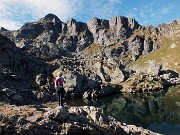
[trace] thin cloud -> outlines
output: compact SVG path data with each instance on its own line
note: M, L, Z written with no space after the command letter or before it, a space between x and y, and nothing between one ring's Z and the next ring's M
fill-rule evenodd
M162 4L162 0L158 3L156 0L152 0L150 3L140 1L136 3L132 1L132 5L127 5L128 2L124 0L88 0L90 1L84 0L0 0L0 27L4 27L11 30L20 28L24 23L36 21L48 14L52 13L58 16L64 22L71 18L77 19L77 21L87 22L94 17L97 17L103 19L109 19L115 16L123 15L128 17L135 18L141 25L157 24L165 15L169 14L176 5L170 4Z
M0 25L0 27L3 27L10 30L13 30L17 29L21 27L21 24L19 22L15 21L13 21L5 19L6 20L1 20Z
M171 4L167 6L165 6L161 9L161 13L164 14L166 14L170 12L175 6L176 5Z
M128 17L131 17L136 19L137 21L142 23L142 25L157 24L157 22L159 22L163 17L163 16L167 14L173 9L174 5L172 4L168 4L163 6L159 5L158 5L156 1L152 1L152 2L145 5L140 5L139 7L131 9L127 12L129 13L125 15Z
M0 21L0 26L6 27L8 29L15 29L19 28L19 26L24 24L25 22L30 21L34 21L38 20L46 15L46 14L51 13L56 14L62 21L66 20L71 17L75 16L80 8L80 4L77 4L80 2L81 4L81 0L1 0L0 5L0 13L1 11L0 17L1 23ZM19 20L19 22L16 21Z
M122 0L109 0L105 2L103 1L105 0L90 0L89 3L90 7L89 12L90 12L92 17L96 17L100 18L107 19L111 18L112 16L116 16L120 14L119 12L120 10L121 9L116 7L120 7L121 3L122 5Z

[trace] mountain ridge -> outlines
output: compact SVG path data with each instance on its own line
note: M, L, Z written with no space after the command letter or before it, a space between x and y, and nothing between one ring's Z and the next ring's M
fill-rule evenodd
M6 31L0 32L3 35L9 38L14 44L18 48L23 52L27 52L29 54L40 63L35 71L33 81L38 88L36 89L43 89L50 90L46 83L48 83L48 76L55 75L56 71L58 70L62 71L69 82L65 88L66 92L69 93L69 97L73 95L80 97L96 97L118 92L132 92L148 90L159 89L179 83L180 63L178 62L179 56L178 54L180 42L179 38L180 32L180 25L178 21L174 21L169 24L159 25L158 27L148 26L147 27L139 25L135 19L127 18L123 16L113 17L109 20L94 18L87 23L78 22L73 19L71 19L65 23L60 20L56 15L49 14L37 21L38 22L26 23L19 30L13 31ZM105 87L107 87L107 91L102 92ZM18 71L16 65L13 70ZM134 86L133 84L139 83L141 84ZM141 78L137 78L140 74ZM129 82L132 85L128 86Z
M165 93L164 88L180 84L180 65L179 61L180 57L180 21L174 21L169 24L162 24L157 27L151 26L141 26L133 19L129 19L123 16L115 17L109 20L94 18L87 23L78 22L72 18L64 24L58 17L52 14L48 14L43 18L36 22L28 23L24 24L19 30L9 31L1 28L0 35L0 102L1 106L0 129L0 134L7 133L20 133L43 134L53 134L57 133L62 134L120 134L157 134L148 130L123 123L117 121L113 118L108 117L103 114L101 109L90 106L78 107L73 107L67 106L60 108L54 108L56 100L56 96L53 79L58 71L63 72L63 76L67 82L64 86L66 99L77 98L97 98L117 93L128 93L132 95L147 92L149 96L155 91L159 90L158 96L162 91ZM153 99L147 102L149 104L147 109L154 113L155 109L152 107L157 106L158 110L162 104L160 104ZM145 110L138 100L138 105L137 109L141 108ZM119 103L125 101L120 97ZM135 100L133 99L133 106Z

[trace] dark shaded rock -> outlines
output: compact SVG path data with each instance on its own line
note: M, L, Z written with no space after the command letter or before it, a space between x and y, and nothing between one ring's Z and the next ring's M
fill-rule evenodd
M3 27L1 27L0 30L0 32L2 32L9 31Z
M153 46L154 48L153 43L153 42L151 38L148 38L144 40L144 47L143 54L147 54L151 52L152 50L153 52Z
M106 84L102 85L99 87L95 89L89 90L85 92L84 91L83 98L85 99L92 98L96 98L106 96L111 94L120 93L122 88L122 86L120 85L104 85Z
M43 22L46 21L46 22L51 21L49 22L54 22L55 24L60 22L60 20L56 15L49 13L51 14L48 14L43 18L39 21Z
M36 75L36 83L39 85L45 85L46 83L46 78L44 74L38 74L40 75Z

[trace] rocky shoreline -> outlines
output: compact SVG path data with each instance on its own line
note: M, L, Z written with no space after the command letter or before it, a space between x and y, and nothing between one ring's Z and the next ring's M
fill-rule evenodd
M39 135L43 134L46 135L51 135L55 134L62 135L82 134L91 135L101 135L99 134L108 135L119 135L117 134L126 135L132 134L135 135L159 135L156 133L154 133L146 129L132 125L127 125L124 123L119 122L113 118L109 116L104 115L102 109L91 106L87 106L75 107L66 106L61 108L57 107L54 108L37 105L25 106L3 105L5 106L0 106L0 135L6 135L16 134Z

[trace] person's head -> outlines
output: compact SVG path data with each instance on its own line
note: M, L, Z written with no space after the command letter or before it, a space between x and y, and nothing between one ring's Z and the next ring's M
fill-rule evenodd
M60 77L62 76L62 72L57 72L57 76L61 76Z

